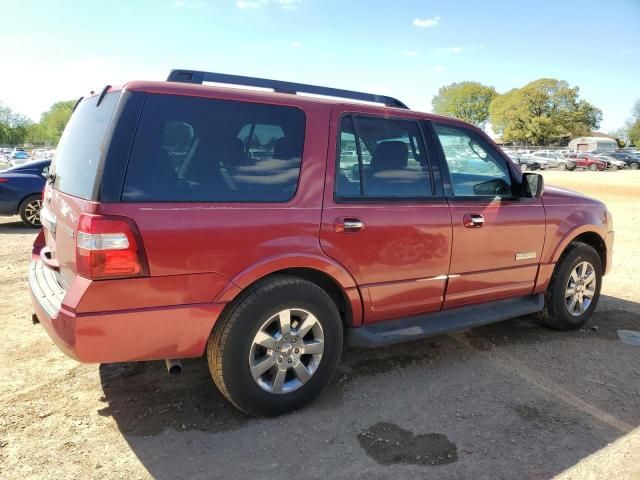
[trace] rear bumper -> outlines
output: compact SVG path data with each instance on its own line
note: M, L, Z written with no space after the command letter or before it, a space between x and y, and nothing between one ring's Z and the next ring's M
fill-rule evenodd
M87 288L92 282L78 277L66 291L57 283L54 273L39 260L35 259L31 263L28 278L29 288L34 311L45 330L62 351L70 357L82 362L106 363L131 361L197 357L203 354L209 335L225 304L217 303L204 303L96 312L76 312L76 307Z

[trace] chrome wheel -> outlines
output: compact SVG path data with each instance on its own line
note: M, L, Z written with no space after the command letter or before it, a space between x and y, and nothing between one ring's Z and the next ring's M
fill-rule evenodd
M41 226L40 217L40 212L42 204L42 200L33 200L27 204L24 209L24 216L28 223L34 226Z
M575 317L581 316L589 307L595 295L597 285L595 269L591 263L587 262L581 262L575 267L570 276L565 291L565 303L569 314Z
M324 349L324 334L321 324L313 314L303 309L293 308L281 311L267 320L260 328L253 339L249 355L249 366L252 377L259 387L270 393L278 394L289 393L296 390L309 381L320 365Z

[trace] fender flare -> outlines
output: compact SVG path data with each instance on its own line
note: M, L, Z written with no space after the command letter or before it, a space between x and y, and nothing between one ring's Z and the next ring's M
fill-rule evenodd
M226 288L218 294L214 302L227 303L232 301L246 288L258 280L279 271L294 268L304 268L317 271L330 277L342 290L351 308L352 320L352 325L356 326L362 324L363 311L361 294L353 277L342 265L327 257L313 254L288 254L279 256L268 258L245 269L233 277Z
M565 235L556 247L550 259L550 263L557 263L562 254L570 243L578 236L585 233L594 233L598 235L605 246L606 244L605 240L606 234L603 227L591 224L579 226L568 232Z

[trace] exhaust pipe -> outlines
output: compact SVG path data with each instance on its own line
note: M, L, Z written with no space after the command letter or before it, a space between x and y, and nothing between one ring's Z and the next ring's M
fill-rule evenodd
M170 375L174 376L178 376L181 374L183 369L182 364L180 360L172 359L168 359L166 360L165 361L167 370Z

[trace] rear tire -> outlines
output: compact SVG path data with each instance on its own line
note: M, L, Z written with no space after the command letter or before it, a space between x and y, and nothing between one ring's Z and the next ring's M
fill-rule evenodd
M565 163L561 162L558 165L558 170L563 171L565 171L567 169L567 165Z
M329 382L337 368L343 345L343 331L341 318L336 305L328 294L316 284L296 277L274 276L245 292L218 321L208 341L207 354L209 369L215 383L223 395L237 408L252 416L275 416L298 409L316 398ZM306 331L308 322L314 326ZM284 329L288 321L290 328Z
M602 280L602 263L600 257L593 247L581 242L575 242L570 245L557 264L545 296L545 306L543 311L538 314L538 318L541 323L552 328L565 331L579 328L587 322L598 304ZM592 276L592 280L588 279Z
M631 169L637 170L639 167L638 163L631 163L630 166Z
M30 228L41 228L40 215L40 210L42 206L42 199L41 195L31 195L22 202L19 209L19 214L23 223Z
M597 171L598 168L596 164L594 164L596 163L592 164L588 167L589 169L589 170L593 171Z

